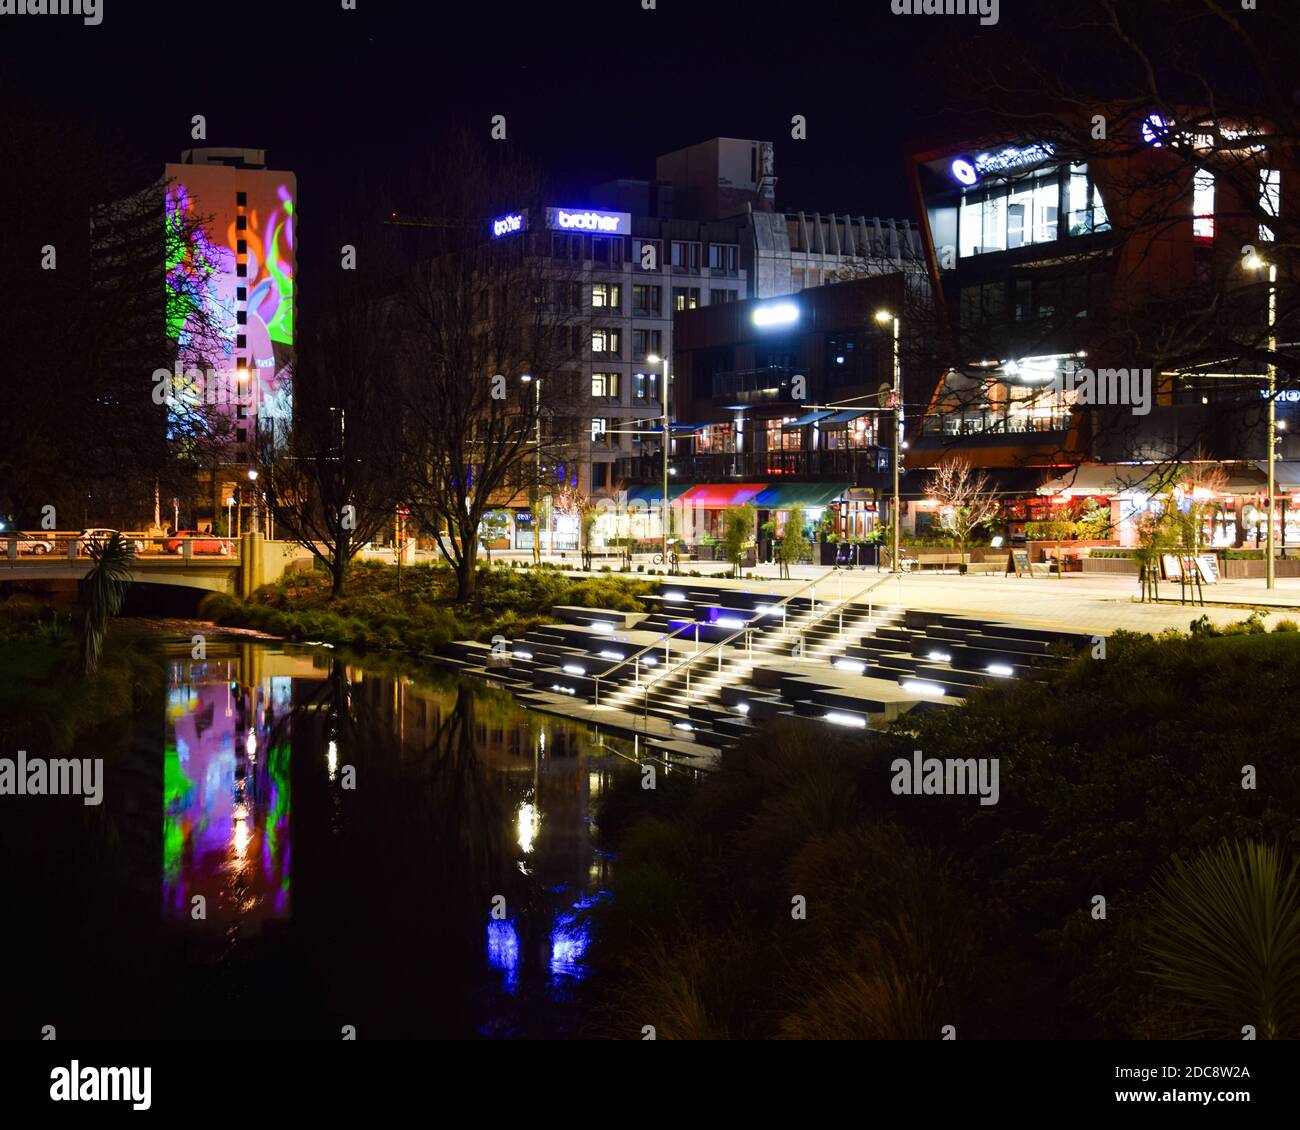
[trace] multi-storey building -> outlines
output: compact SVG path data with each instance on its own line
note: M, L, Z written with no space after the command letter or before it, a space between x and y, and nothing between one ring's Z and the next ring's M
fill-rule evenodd
M168 240L166 283L168 290L168 335L177 343L178 365L205 364L204 404L229 414L227 441L220 445L209 481L212 527L253 496L248 472L253 468L259 428L287 428L290 412L294 347L296 259L296 179L293 173L268 169L264 150L207 148L186 151L164 170Z
M1111 506L1122 541L1131 542L1147 496L1170 468L1187 467L1188 492L1213 464L1222 512L1213 525L1216 542L1240 545L1263 527L1268 369L1258 353L1267 344L1268 274L1251 274L1241 252L1250 245L1275 264L1284 255L1298 171L1290 158L1252 140L1259 130L1188 114L1195 127L1168 127L1154 114L1083 150L1068 125L1054 138L999 136L912 151L907 166L919 211L935 305L930 331L945 342L948 353L924 399L921 432L911 445L908 492L917 504L905 525L924 507L924 467L955 451L989 473L1005 495L1013 535L1026 519L1055 517L1087 497ZM1300 486L1294 463L1282 461L1279 526L1293 545L1300 535L1288 494ZM1299 456L1291 420L1293 390L1283 389L1276 400L1283 456ZM1284 315L1273 334L1284 342L1295 336ZM1134 385L1115 396L1119 371ZM1109 396L1094 395L1109 380Z
M638 472L662 457L664 359L674 356L674 319L693 311L791 293L833 282L891 273L921 263L920 233L908 223L775 211L774 147L766 141L716 138L657 158L654 180L620 179L593 187L580 202L546 208L544 215L508 214L493 222L494 238L509 238L544 225L560 291L551 300L558 313L575 321L571 379L590 392L590 416L583 418L566 481L595 498L620 498L629 487L636 489ZM514 504L512 544L520 548L533 544L529 517ZM576 521L556 523L555 548L576 546ZM674 421L698 419L680 400L668 406ZM676 444L685 452L692 444L675 424Z

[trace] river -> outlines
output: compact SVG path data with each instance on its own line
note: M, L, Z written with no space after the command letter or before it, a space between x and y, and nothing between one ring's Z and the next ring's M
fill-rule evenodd
M64 1037L267 1038L561 1038L581 1033L575 993L586 973L590 932L584 911L605 894L613 860L601 850L593 816L597 800L610 789L638 787L630 743L523 707L507 691L448 673L413 673L377 660L345 658L325 648L211 640L202 660L180 645L169 646L167 693L129 726L118 748L97 750L106 763L104 802L98 809L53 800L25 836L22 879L9 890L9 936L26 971L10 1019L19 1029L50 1024Z

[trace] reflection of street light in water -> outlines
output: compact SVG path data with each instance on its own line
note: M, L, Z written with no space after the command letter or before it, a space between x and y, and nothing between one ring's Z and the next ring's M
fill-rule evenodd
M540 813L532 802L523 802L519 808L517 818L517 841L522 851L531 854L539 832L540 822Z
M327 770L329 779L332 781L337 777L338 756L337 745L334 740L330 740L327 749Z
M257 743L256 735L254 729L250 728L246 737L245 748L248 759L251 761L256 761Z

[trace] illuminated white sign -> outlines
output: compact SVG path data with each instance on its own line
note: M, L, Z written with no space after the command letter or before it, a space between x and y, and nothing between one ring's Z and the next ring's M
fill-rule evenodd
M1055 154L1054 147L1049 143L1039 143L1024 147L1010 146L999 151L979 154L974 159L975 168L981 175L1001 172L1033 165L1052 158Z
M611 235L630 235L630 213L607 212L592 210L573 210L561 208L549 208L548 213L548 227L559 230L597 233Z
M758 307L753 311L752 320L755 326L765 327L794 324L799 318L799 307L792 302L777 302Z
M525 213L511 213L492 220L492 232L493 238L498 238L521 231L525 225Z

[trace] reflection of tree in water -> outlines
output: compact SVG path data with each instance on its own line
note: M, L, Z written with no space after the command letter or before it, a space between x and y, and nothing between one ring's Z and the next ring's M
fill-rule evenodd
M366 677L350 684L343 661L336 659L326 680L308 685L308 696L294 708L294 848L295 918L321 983L332 986L328 1009L339 1024L354 1023L362 1036L463 1035L473 1022L475 997L485 987L464 972L483 968L484 937L492 895L505 895L508 905L523 897L523 877L512 867L506 841L508 822L503 799L478 757L476 700L473 688L459 686L446 710L436 692L420 692L433 709L428 725L412 725L406 715L406 687L399 681ZM347 766L355 769L355 790L341 788ZM328 753L331 740L337 752L332 781Z

